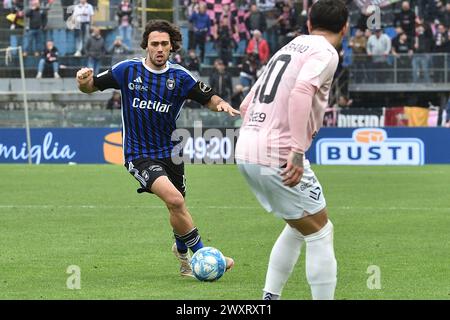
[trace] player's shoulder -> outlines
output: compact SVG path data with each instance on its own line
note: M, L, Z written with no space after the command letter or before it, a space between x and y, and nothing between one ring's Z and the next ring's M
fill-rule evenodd
M136 58L129 59L121 61L112 66L112 70L125 68L125 67L136 64L141 64L142 62L142 58L140 58L136 57Z
M197 77L193 74L187 69L181 65L179 64L173 63L169 63L169 70L171 70L175 73L185 77L189 77L196 81L198 81Z
M335 47L322 36L318 35L306 35L303 41L309 48L308 52L309 56L313 56L317 58L322 61L335 62L339 61L339 55Z

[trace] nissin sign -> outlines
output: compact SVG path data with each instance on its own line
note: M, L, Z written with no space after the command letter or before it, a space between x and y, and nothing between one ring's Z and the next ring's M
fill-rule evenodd
M418 138L402 138L404 137L389 138L385 130L377 128L365 128L354 130L351 138L323 138L318 140L316 144L316 160L318 164L331 165L423 165L425 162L425 153L424 142Z

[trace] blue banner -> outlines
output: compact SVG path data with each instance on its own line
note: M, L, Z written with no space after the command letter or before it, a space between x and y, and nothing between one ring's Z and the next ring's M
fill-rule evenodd
M117 131L117 129L107 128L39 128L35 129L31 129L31 149L30 151L33 163L37 164L44 163L67 163L71 162L82 163L105 163L104 146L108 134ZM28 163L28 154L26 142L26 133L25 129L0 129L0 163Z
M321 128L308 152L307 156L311 163L343 165L408 165L441 164L450 163L450 128L409 128L405 127L399 128L363 128L359 129L343 128Z
M321 128L308 152L307 156L311 163L335 165L412 165L435 164L450 164L450 129L442 128ZM108 163L123 164L121 131L116 128L40 128L31 130L31 152L32 162L36 164L45 163ZM201 163L233 163L234 148L239 129L201 129L197 131L191 128L180 130L184 138L184 153L186 157L186 162ZM25 129L0 129L0 163L28 163L28 155Z

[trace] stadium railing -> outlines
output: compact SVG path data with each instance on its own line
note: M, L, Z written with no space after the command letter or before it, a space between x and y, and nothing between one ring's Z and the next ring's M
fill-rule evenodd
M411 55L405 54L381 56L356 55L352 55L349 68L350 74L349 82L363 84L419 84L419 83L431 85L440 84L448 84L450 80L450 55L446 53L427 53L425 54L415 54Z
M29 110L30 127L36 128L49 127L60 127L64 128L77 127L121 127L122 119L120 110L106 110L105 108L92 110L80 110L78 105L70 104L60 106L58 109L44 110ZM180 117L177 121L177 126L180 128L192 127L194 122L201 121L203 127L220 128L227 128L238 127L240 124L240 117L233 118L220 113L214 113L205 109L186 109L180 113ZM0 128L21 128L25 127L24 110L6 110L4 109L0 111Z

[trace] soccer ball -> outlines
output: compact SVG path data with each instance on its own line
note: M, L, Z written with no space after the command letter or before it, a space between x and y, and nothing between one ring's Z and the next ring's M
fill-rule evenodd
M217 280L224 274L226 267L226 261L224 256L218 249L211 247L203 247L194 253L191 259L191 266L194 275L198 280L203 281L213 281Z

